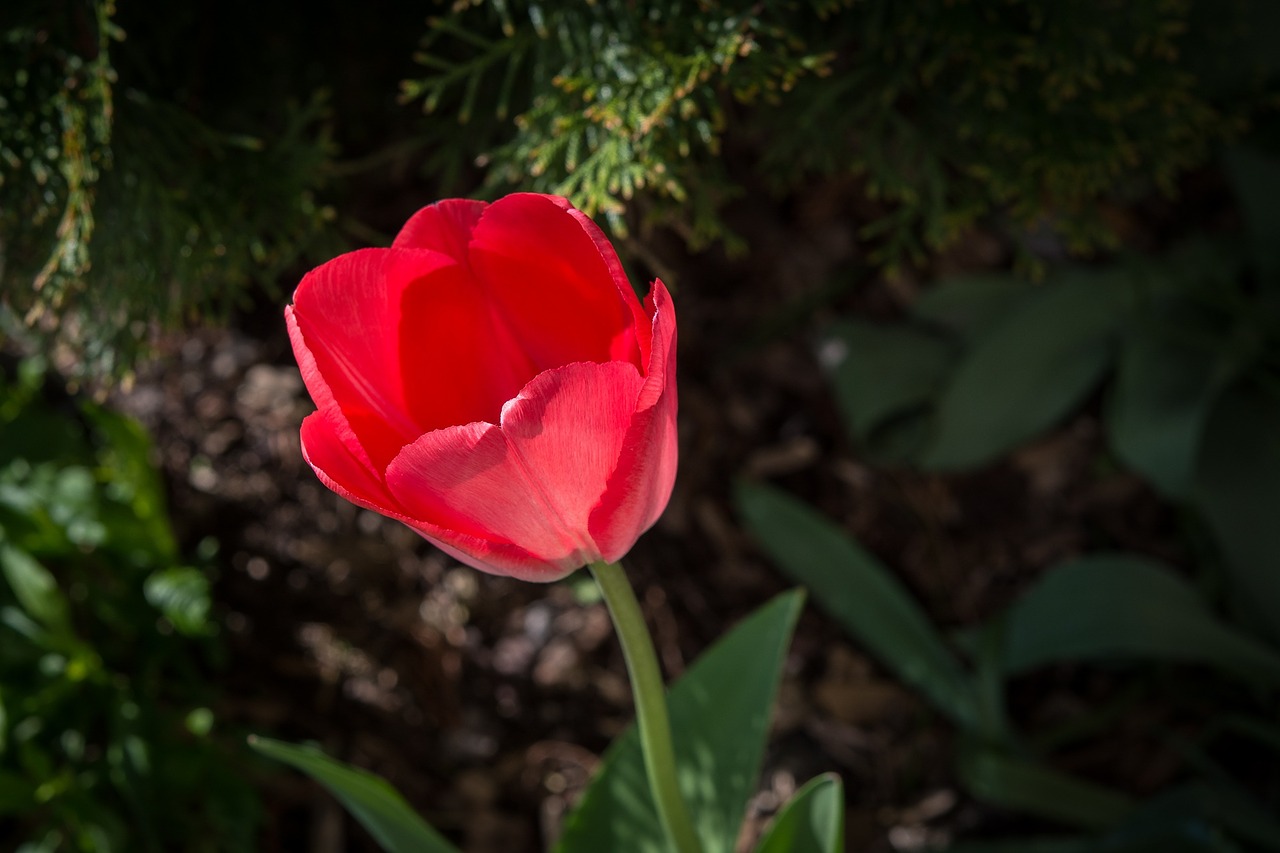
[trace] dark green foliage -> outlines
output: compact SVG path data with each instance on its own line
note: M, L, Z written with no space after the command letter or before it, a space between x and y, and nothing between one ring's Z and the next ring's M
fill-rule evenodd
M209 614L209 580L203 569L182 564L168 522L162 486L150 462L151 444L136 423L91 404L46 399L42 369L27 361L17 377L0 374L0 819L0 847L46 851L251 850L260 805L230 760L227 745L214 735L207 674L217 654Z
M19 282L37 290L42 305L58 306L65 300L68 287L90 267L89 243L94 231L93 203L96 183L110 159L114 72L110 64L109 47L122 35L112 23L113 2L68 2L48 3L14 0L0 21L0 79L11 82L0 94L0 282Z
M885 201L881 215L863 228L882 263L896 263L949 243L985 216L1007 216L1019 229L1048 228L1083 250L1114 241L1102 202L1175 187L1179 175L1205 161L1213 143L1236 134L1260 105L1270 56L1254 48L1249 24L1266 12L1247 0L1214 6L1213 16L1200 15L1193 0L1092 0L1064 5L1011 0L990 3L971 0L636 4L620 0L558 5L498 1L457 3L453 12L433 21L419 60L430 73L405 85L405 94L436 113L483 125L446 150L486 167L489 185L562 193L621 228L621 213L632 203L674 225L695 245L730 235L720 215L724 203L763 181L781 191L800 187L813 174L861 174L870 197ZM1199 60L1226 49L1238 60L1230 78ZM729 165L731 156L752 164L749 173Z
M959 279L944 283L914 306L912 322L879 328L849 322L833 325L824 353L852 435L863 450L879 458L943 470L971 468L990 462L1063 421L1106 382L1104 424L1113 454L1167 497L1197 509L1217 534L1234 600L1242 613L1275 638L1275 618L1280 612L1280 586L1272 569L1280 560L1280 542L1271 512L1280 496L1280 457L1274 437L1280 429L1280 284L1273 239L1280 226L1256 190L1280 182L1280 159L1231 155L1248 239L1196 240L1160 257L1132 257L1104 270L1052 270L1046 283L1029 291L1010 278ZM878 387L875 376L891 380L896 394ZM929 358L904 359L899 352L908 348Z
M1182 172L1205 161L1213 142L1240 131L1245 116L1262 102L1259 88L1225 97L1208 85L1186 55L1254 12L1250 3L1212 4L1220 16L1208 28L1190 29L1194 0L1092 0L1062 4L1005 0L978 3L974 0L856 1L825 21L815 43L839 52L830 80L804 82L767 120L772 127L805 128L807 133L778 134L764 150L766 172L786 176L805 169L828 173L852 169L864 175L869 194L890 203L882 220L868 224L865 234L881 238L880 258L890 262L951 243L979 218L1001 213L1022 227L1047 227L1064 235L1076 249L1092 248L1115 241L1098 204L1158 189L1171 194ZM1262 60L1236 50L1240 64L1260 68Z
M855 446L874 460L950 471L992 464L1098 398L1110 452L1166 498L1185 507L1189 529L1212 532L1216 549L1199 542L1198 586L1155 560L1128 554L1091 554L1053 566L1003 613L956 635L973 665L966 693L980 697L981 715L960 715L966 690L937 690L954 667L939 665L942 638L914 645L895 640L882 615L912 603L875 604L890 589L889 570L802 504L764 487L742 487L738 502L747 521L783 569L822 593L815 596L864 646L967 731L957 754L957 776L975 798L1101 834L1055 841L1019 842L1007 850L1280 850L1280 824L1274 820L1276 778L1245 781L1238 737L1272 751L1278 742L1269 717L1280 676L1278 639L1280 542L1274 517L1280 496L1280 270L1275 245L1280 219L1270 191L1280 184L1280 157L1234 150L1225 158L1240 203L1243 236L1194 239L1159 257L1122 256L1109 267L1053 269L1044 284L1032 288L1011 276L966 276L941 283L911 306L907 321L877 325L859 319L835 322L819 350ZM1248 684L1249 691L1214 694L1207 718L1185 742L1171 735L1193 781L1140 803L1054 771L1040 761L1067 743L1105 734L1110 714L1099 711L1028 743L1001 712L1006 681L1050 665L1126 667L1145 667L1194 664ZM1136 675L1136 694L1158 689L1162 679Z
M1236 840L1256 844L1259 850L1280 850L1280 823L1275 818L1274 778L1245 787L1238 754L1222 744L1240 733L1270 751L1280 742L1270 720L1280 673L1280 654L1275 647L1216 616L1197 589L1167 566L1132 554L1093 555L1050 567L1041 581L995 617L958 635L971 664L962 664L887 567L818 513L780 490L743 483L736 496L744 520L785 574L813 589L815 604L829 613L855 640L957 725L956 776L972 797L1004 810L1037 816L1060 825L1099 833L1069 841L974 845L971 849L1094 851L1237 850ZM1140 803L1128 794L1058 770L1052 763L1056 750L1074 740L1104 735L1112 716L1098 709L1082 713L1045 734L1018 731L1005 713L1005 686L1018 673L1054 664L1129 669L1136 691L1158 691L1161 680L1142 676L1161 665L1200 663L1253 687L1251 693L1227 692L1211 706L1216 715L1178 750L1187 758L1193 779ZM1189 697L1178 688L1155 700L1183 704ZM1235 720L1236 733L1219 720ZM1220 842L1200 847L1206 837Z
M978 221L997 221L1030 249L1035 234L1055 233L1080 250L1112 242L1111 203L1175 187L1177 179L1272 101L1262 94L1275 62L1256 35L1268 12L1262 1L1092 0L1061 6L1018 0L892 0L635 3L623 0L559 4L463 1L431 19L418 59L426 75L403 83L401 96L434 114L412 141L387 132L397 121L375 107L389 92L345 92L343 116L366 144L388 146L362 163L425 146L425 170L442 190L470 192L482 176L490 193L515 188L563 193L622 235L628 221L663 221L696 247L719 239L741 248L724 218L726 207L768 187L800 191L819 176L857 176L875 201L861 232L877 263L893 265L954 241ZM258 27L215 18L222 7L176 4L148 9L121 28L111 0L18 1L0 19L0 110L0 324L38 346L69 345L61 366L75 374L123 372L157 325L220 317L307 256L317 260L335 249L323 243L332 214L320 197L334 175L325 104L309 94L334 79L316 75L316 65L346 67L358 90L368 58L339 56L340 38L322 46L315 25L286 40L273 35L299 23L269 10L233 3L228 18L254 17ZM238 38L238 55L272 55L271 68L232 61L210 45ZM316 15L348 28L357 24L327 6Z
M0 25L0 80L15 82L0 93L0 330L25 338L30 348L61 349L60 365L71 377L122 374L143 351L157 326L223 317L255 287L274 287L277 278L322 237L331 213L316 198L332 148L317 124L325 115L323 100L291 105L282 97L248 135L216 129L208 121L225 119L217 101L199 115L175 101L172 76L145 74L137 55L156 48L131 39L114 21L115 9L111 0L67 0L7 7ZM234 105L241 96L233 91L214 91ZM116 75L123 62L133 71L122 80ZM160 91L137 88L142 80Z
M694 245L727 235L717 213L724 200L740 193L720 160L722 138L731 127L729 103L773 98L794 87L800 77L825 71L831 57L808 48L790 32L777 4L695 4L670 0L662 3L463 3L451 14L433 20L418 61L430 70L428 77L403 85L406 99L422 99L425 110L454 115L464 124L476 116L511 117L511 126L494 126L487 142L497 146L484 154L490 186L510 186L565 195L590 214L603 214L616 231L625 229L621 214L641 191ZM476 157L480 150L456 151L458 157Z

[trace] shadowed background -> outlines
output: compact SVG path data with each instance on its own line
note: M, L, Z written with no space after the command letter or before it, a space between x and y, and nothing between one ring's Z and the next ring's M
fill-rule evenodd
M303 271L347 248L385 244L411 212L439 198L533 190L565 194L609 230L638 288L659 275L672 289L679 314L682 466L671 508L627 559L670 678L748 611L798 581L813 590L790 654L749 832L757 831L800 782L829 769L845 778L850 850L1280 850L1275 693L1280 674L1280 275L1274 7L1262 2L896 2L582 4L554 10L531 3L387 4L374 15L345 4L18 2L0 10L0 846L36 850L374 850L327 794L247 752L247 733L318 742L331 754L384 775L444 833L470 851L543 849L631 708L617 643L586 575L545 587L486 576L453 563L401 526L343 503L317 482L298 452L297 425L312 408L289 353L280 310Z

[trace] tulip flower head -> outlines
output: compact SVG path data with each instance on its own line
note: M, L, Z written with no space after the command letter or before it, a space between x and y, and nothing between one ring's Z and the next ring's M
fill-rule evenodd
M670 295L658 279L642 305L634 293L612 247L596 225L562 197L518 193L495 201L445 200L420 210L405 225L389 248L364 249L339 256L305 275L285 313L294 354L317 410L301 424L302 454L325 485L351 502L399 520L457 559L485 572L536 581L553 581L591 562L619 560L662 513L671 494L676 468L676 322Z

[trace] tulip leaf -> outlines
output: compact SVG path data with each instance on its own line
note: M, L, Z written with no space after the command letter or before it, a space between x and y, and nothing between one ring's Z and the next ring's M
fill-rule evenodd
M951 361L951 347L944 341L924 331L903 325L889 326L847 319L833 324L819 350L820 359L830 374L842 412L852 434L860 441L867 441L876 427L888 419L926 403L930 399Z
M910 594L882 563L809 507L779 491L762 485L742 484L737 491L737 505L750 528L785 573L812 589L814 602L834 618L885 665L931 700L940 711L966 728L979 723L978 699L967 673Z
M1087 274L1078 272L1064 275L1043 286L1001 318L967 350L939 399L932 440L920 456L920 464L934 469L956 469L982 465L1056 424L1094 388L1112 362L1115 334L1123 319L1131 294L1127 279L1120 274Z
M1280 505L1280 397L1268 386L1243 382L1223 393L1208 420L1196 472L1193 500L1207 517L1225 557L1237 603L1254 624L1273 640L1280 639L1280 552L1280 526L1277 522L1277 509Z
M976 798L991 804L1082 828L1099 829L1110 827L1123 820L1134 809L1134 803L1126 795L1062 773L1047 766L1001 752L983 745L967 742L958 750L957 767L958 776L967 791Z
M395 789L382 778L328 757L315 746L300 746L260 737L250 737L250 745L263 754L294 767L324 785L365 828L387 853L457 853L457 849L413 811Z
M1227 172L1242 212L1247 233L1253 245L1256 264L1268 275L1280 274L1280 254L1276 252L1275 236L1280 227L1280 161L1259 151L1242 146L1234 146L1226 151L1224 158Z
M1036 295L1035 286L1012 275L988 274L975 274L949 278L924 292L911 307L912 314L919 320L948 330L962 338L970 340L980 337L1022 302Z
M1280 824L1250 797L1237 790L1226 791L1199 781L1185 784L1144 801L1127 819L1103 833L1063 838L1029 838L992 841L963 842L950 848L951 853L1240 853L1244 848L1232 839L1246 839L1261 850L1280 850Z
M756 853L840 853L844 848L844 801L843 786L839 777L833 774L824 774L809 781L787 802L773 820L756 849Z
M748 799L755 789L785 652L804 597L799 590L780 595L750 615L700 657L669 691L668 700L681 789L706 853L732 853ZM633 725L610 746L598 771L579 804L567 820L556 851L647 851L666 853L668 845L650 793L637 733Z
M1160 317L1127 333L1119 355L1116 381L1111 394L1107 425L1110 441L1117 455L1168 497L1185 500L1189 496L1203 429L1215 399L1241 366L1235 348L1226 345L1227 330L1212 322L1202 310Z
M1272 649L1224 624L1211 613L1194 587L1163 565L1135 554L1091 555L1056 566L1018 600L1004 616L1003 671L1015 675L1046 664L1071 661L1143 658L1185 663L1204 663L1270 682L1280 682L1280 657Z

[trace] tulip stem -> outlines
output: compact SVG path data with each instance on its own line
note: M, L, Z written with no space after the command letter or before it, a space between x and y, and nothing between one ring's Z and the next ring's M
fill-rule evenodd
M699 853L701 846L678 787L674 752L663 681L653 643L645 625L638 601L621 565L601 561L590 565L591 572L604 598L620 641L632 686L641 745L650 787L660 818L674 849L680 853Z

